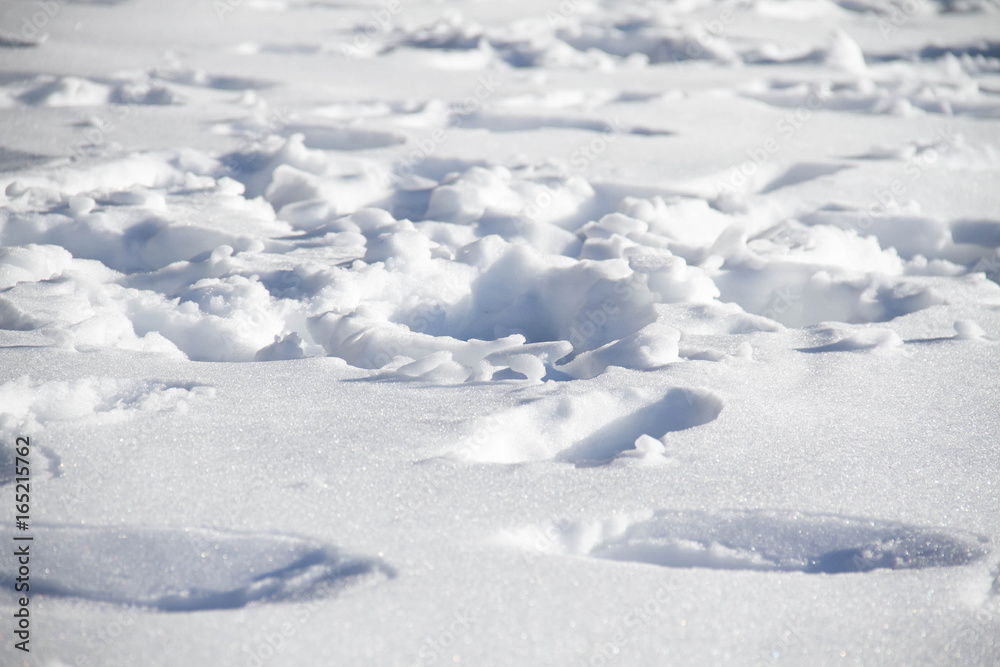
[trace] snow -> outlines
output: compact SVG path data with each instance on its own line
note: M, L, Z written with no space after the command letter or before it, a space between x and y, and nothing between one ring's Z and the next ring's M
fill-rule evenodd
M256 0L72 2L15 0L0 11L0 479L5 540L15 530L15 438L31 436L31 654L16 650L8 611L0 663L36 665L204 664L997 665L1000 651L1000 11L994 1L545 0L541 2ZM2 604L16 609L13 561L4 547Z

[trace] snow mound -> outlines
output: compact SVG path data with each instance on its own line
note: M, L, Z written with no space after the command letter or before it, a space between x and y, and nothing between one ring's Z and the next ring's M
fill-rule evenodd
M293 132L287 138L275 133L254 149L216 158L192 150L139 154L93 164L84 170L50 169L8 183L0 224L7 249L0 277L9 288L0 299L0 317L8 329L44 331L62 344L82 351L120 346L207 361L289 360L323 353L394 377L448 383L521 378L530 381L594 377L613 365L648 371L682 360L680 345L695 330L664 306L699 307L735 302L747 315L732 331L774 328L749 313L796 328L828 321L855 323L884 322L945 303L937 282L923 274L961 275L965 264L988 257L1000 244L993 221L884 217L829 204L790 220L759 200L845 172L839 165L773 162L762 167L740 205L724 206L694 195L644 196L604 190L560 165L487 166L417 162L399 169L343 146L310 149L307 134Z
M557 393L544 388L532 398L509 410L472 421L461 448L449 455L460 460L494 463L518 463L549 459L586 467L606 464L620 457L630 458L640 454L651 460L664 453L662 443L658 448L649 441L661 441L667 434L707 425L718 418L724 407L721 397L703 390L674 388L664 392L634 389L617 396L605 391L589 389L571 389Z

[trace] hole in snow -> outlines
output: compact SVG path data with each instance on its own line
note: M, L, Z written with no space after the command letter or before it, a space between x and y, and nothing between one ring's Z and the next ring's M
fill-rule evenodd
M659 511L650 518L622 526L574 524L560 528L564 551L603 559L646 563L665 567L797 572L813 574L834 574L867 572L878 569L917 569L966 565L986 555L986 539L956 530L913 526L900 523L834 515L814 515L796 512L740 511L714 513Z
M43 544L45 548L32 553L32 593L146 607L159 611L193 611L240 608L249 604L303 600L332 595L343 588L373 577L393 576L393 571L377 559L348 557L327 546L284 535L244 534L201 529L162 529L131 527L38 526L33 528L34 544Z

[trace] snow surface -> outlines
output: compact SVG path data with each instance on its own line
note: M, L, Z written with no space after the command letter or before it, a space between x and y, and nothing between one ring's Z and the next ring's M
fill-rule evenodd
M14 530L14 438L32 437L31 655L13 649L12 549L3 546L3 665L1000 665L1000 10L994 0L537 0L532 2L309 0L8 0L0 8L0 512L7 541Z

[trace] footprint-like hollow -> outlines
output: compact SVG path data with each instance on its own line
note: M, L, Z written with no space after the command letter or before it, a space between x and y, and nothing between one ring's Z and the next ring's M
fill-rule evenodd
M332 547L296 537L271 534L246 534L204 529L174 529L139 527L95 527L50 525L33 527L31 545L32 572L31 593L143 607L156 611L175 612L233 609L256 603L293 602L332 596L349 586L395 576L392 569L377 559L344 556ZM4 562L4 571L12 566Z
M631 524L622 532L602 539L586 552L592 557L647 563L668 567L769 571L794 571L812 574L861 573L879 569L902 570L966 565L987 554L987 539L957 530L918 527L901 523L835 515L819 515L794 512L757 511L736 511L716 513L659 511L648 519Z

